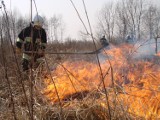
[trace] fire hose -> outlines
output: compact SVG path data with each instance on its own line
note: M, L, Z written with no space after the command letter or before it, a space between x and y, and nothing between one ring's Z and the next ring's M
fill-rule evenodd
M44 54L96 54L101 53L99 52L107 46L104 46L94 51L84 52L44 52ZM29 54L33 53L34 54L39 52L37 51L23 51L23 53L31 53Z

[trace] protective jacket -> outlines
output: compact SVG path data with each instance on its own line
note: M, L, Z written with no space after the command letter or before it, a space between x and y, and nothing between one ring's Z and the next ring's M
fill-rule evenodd
M105 46L109 45L109 44L106 38L103 36L100 40L102 46Z
M16 41L16 46L21 49L22 47L23 42L24 44L24 50L27 51L38 51L38 49L45 49L46 44L47 42L46 33L44 29L43 28L39 29L40 30L34 28L32 24L29 24L31 25L27 27L22 30L18 36L17 43ZM32 35L32 39L31 37Z

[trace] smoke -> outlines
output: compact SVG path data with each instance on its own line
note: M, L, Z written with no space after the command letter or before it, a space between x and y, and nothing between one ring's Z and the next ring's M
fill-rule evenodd
M153 57L156 53L156 43L155 39L149 39L151 40L137 42L135 45L134 49L134 53L133 57L136 58L149 58ZM160 41L157 45L158 49L159 51L160 49Z
M106 61L109 56L106 55L106 53L105 55L103 51L106 51L112 49L111 45L112 47L111 43L109 46L107 46L101 50L100 50L98 55L100 63L102 63L102 65L105 61L106 63Z

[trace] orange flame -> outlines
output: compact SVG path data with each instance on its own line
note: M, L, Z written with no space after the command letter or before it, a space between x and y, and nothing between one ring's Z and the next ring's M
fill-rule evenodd
M106 87L112 86L112 79L114 79L114 83L119 86L121 86L123 92L119 93L118 97L125 103L123 104L129 107L128 112L129 112L138 116L147 118L148 119L160 118L160 69L159 65L149 62L142 60L138 60L130 59L131 46L123 45L119 47L113 47L112 49L104 51L104 56L106 56L106 61L101 63L102 71ZM53 72L53 79L60 98L62 100L66 99L66 98L70 99L74 98L69 95L75 95L77 98L76 93L80 93L77 95L84 95L84 91L87 92L97 89L101 85L102 77L98 66L95 61L90 62L84 61L67 61L57 67ZM58 101L58 100L53 82L50 78L45 79L46 88L43 90L43 94L53 103ZM113 72L109 71L108 73L109 68L113 68Z
M158 56L160 57L160 52L159 52L155 55Z

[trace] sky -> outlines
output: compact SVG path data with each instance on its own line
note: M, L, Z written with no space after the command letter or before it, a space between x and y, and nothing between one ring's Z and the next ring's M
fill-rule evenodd
M42 15L46 16L48 18L52 17L54 15L61 15L63 20L65 24L65 35L77 39L79 36L79 30L84 30L83 26L78 17L75 10L70 1L71 0L35 0L39 14ZM113 0L84 0L85 2L88 14L91 24L92 27L95 27L97 22L97 15L100 10L103 6L111 1L115 1ZM29 16L30 14L30 5L31 0L4 0L4 2L8 11L12 10L12 11L16 10L17 11L23 16ZM72 0L74 3L80 14L86 25L87 27L88 25L87 20L85 14L82 0ZM34 16L36 9L35 11L34 3L33 5L33 16Z
M85 32L85 30L75 10L70 1L70 0L35 0L37 6L38 12L40 15L45 16L49 19L51 17L55 15L62 16L62 18L65 24L65 36L77 39L79 38L79 32L80 30ZM99 12L105 4L109 4L109 2L119 1L117 0L84 0L85 2L89 18L93 31L96 30L96 23L98 22L98 18L97 17ZM30 14L30 5L31 0L4 0L4 2L8 11L13 11L15 10L23 16L29 16ZM82 0L72 0L73 1L81 16L87 27L88 25L88 23L85 14ZM34 16L36 12L34 4L33 5L33 16ZM153 2L158 3L155 1L160 1L158 0L153 0Z

